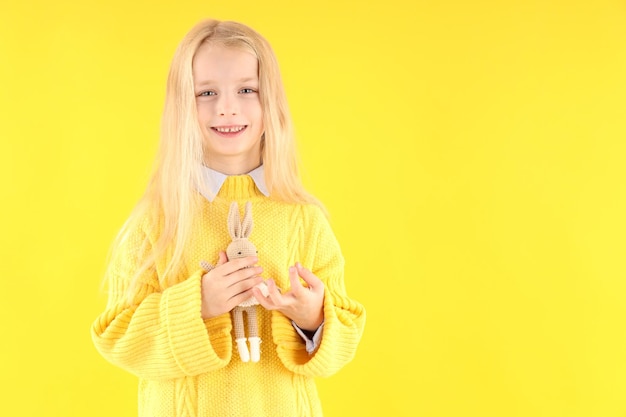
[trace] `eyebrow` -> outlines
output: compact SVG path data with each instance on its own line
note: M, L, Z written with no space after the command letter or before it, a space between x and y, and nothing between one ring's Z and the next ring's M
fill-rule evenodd
M237 83L239 83L258 82L260 78L256 77L247 77L237 80ZM212 80L203 80L201 81L193 84L197 87L199 87L213 84L216 82Z

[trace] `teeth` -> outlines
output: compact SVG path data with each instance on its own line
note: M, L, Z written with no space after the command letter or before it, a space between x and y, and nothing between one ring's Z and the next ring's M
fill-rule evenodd
M246 127L244 126L239 126L235 127L215 127L215 131L216 130L221 133L231 133L238 132L244 129Z

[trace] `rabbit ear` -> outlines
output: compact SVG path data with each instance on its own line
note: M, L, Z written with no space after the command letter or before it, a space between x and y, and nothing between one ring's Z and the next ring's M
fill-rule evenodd
M241 238L241 224L238 205L234 200L231 204L228 217L228 230L230 235L232 239Z
M242 228L241 233L241 238L247 238L250 236L253 226L252 211L252 207L251 202L247 202L245 206L244 212L244 216L243 221L241 227Z

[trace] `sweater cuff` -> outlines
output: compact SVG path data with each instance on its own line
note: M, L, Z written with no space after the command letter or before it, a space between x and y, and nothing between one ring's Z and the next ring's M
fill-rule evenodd
M186 280L167 289L163 292L164 300L163 306L166 328L171 351L176 362L185 375L196 375L204 371L207 365L211 367L219 367L224 360L217 355L211 355L210 342L208 328L210 327L219 333L218 328L223 326L223 320L214 320L207 324L201 317L201 283L202 271L198 271ZM222 338L216 337L215 343L220 351L224 351Z
M332 375L352 359L360 339L365 318L365 312L361 305L345 297L335 294L334 298L329 292L326 292L324 302L324 337L314 355L308 354L300 336L294 331L290 320L281 314L274 311L272 323L274 335L274 340L277 346L277 354L285 366L294 373L312 377L326 377Z

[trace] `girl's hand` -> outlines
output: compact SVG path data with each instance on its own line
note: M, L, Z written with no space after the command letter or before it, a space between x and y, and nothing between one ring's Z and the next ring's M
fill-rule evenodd
M252 290L255 297L263 307L269 310L275 310L279 311L293 321L301 330L314 331L322 324L324 317L323 311L324 291L324 283L310 271L302 266L299 262L296 265L289 268L289 275L291 286L290 290L283 294L278 289L275 283L271 278L266 281L269 294L266 298L257 287ZM303 279L307 285L305 288L300 282L299 277Z
M216 317L225 313L230 312L233 308L253 295L251 289L264 280L259 275L262 271L261 266L254 266L258 260L256 256L235 259L228 261L226 253L222 251L219 255L219 261L217 266L202 276L201 285L202 300L201 309L202 318L205 319Z

